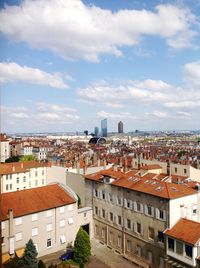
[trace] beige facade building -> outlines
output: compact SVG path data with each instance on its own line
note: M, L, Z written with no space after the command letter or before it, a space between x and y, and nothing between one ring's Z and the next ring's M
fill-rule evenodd
M27 161L23 162L17 162L0 164L1 187L1 189L2 193L15 191L25 189L33 188L42 186L46 185L46 174L47 164L35 161Z
M164 231L168 228L172 228L175 223L183 216L187 218L193 217L194 221L198 219L200 212L198 205L199 199L197 191L185 185L175 184L140 178L131 176L129 177L124 173L116 171L102 171L85 177L86 204L93 207L94 227L94 233L95 237L127 258L133 261L142 267L165 268L165 255L166 257Z

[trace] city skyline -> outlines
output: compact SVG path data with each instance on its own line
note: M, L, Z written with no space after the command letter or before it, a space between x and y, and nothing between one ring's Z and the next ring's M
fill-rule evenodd
M198 10L200 6L200 1L119 1L98 1L43 0L31 1L6 0L0 3L0 34L1 47L0 56L1 116L1 132L63 132L91 130L104 118L108 118L108 132L116 131L118 122L122 121L126 127L126 132L137 129L144 130L200 130L199 118L200 108L200 44L199 37L200 31Z

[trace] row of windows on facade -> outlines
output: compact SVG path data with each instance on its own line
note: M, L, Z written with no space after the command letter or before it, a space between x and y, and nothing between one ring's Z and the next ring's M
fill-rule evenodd
M15 225L21 225L23 221L22 218L23 217L17 217L19 218L15 218ZM37 221L39 218L37 213L31 215L32 221ZM53 216L53 212L52 210L48 210L47 212L46 210L46 217L50 217ZM73 209L73 205L68 205L67 209L68 211L72 211ZM60 213L64 213L65 211L65 207L60 207L59 210ZM1 225L2 230L5 229L5 221L3 221L2 220ZM69 219L74 219L71 217L67 220L71 221L69 222L73 223L73 220L72 221ZM60 222L63 221L65 220L60 220ZM43 219L43 214L42 217Z
M101 230L101 234L100 235L99 228L96 224L95 226L95 235L100 236L101 236L102 239L105 239L106 233L104 226ZM128 239L126 241L126 250L129 252L133 251L132 241ZM134 252L137 256L142 257L142 247L138 245L136 245L135 250ZM111 230L109 233L108 240L109 238L109 244L113 245L112 244L114 243L115 236L114 238L114 234ZM120 249L122 246L122 239L121 235L117 235L117 245ZM153 259L153 255L151 251L147 251L147 258L150 263L152 263ZM164 267L164 261L163 257L160 257L160 264L159 268Z
M12 179L13 175L14 174L7 174L6 176L6 180L11 179ZM46 171L42 170L41 175L44 176L45 172ZM34 175L37 177L38 175L38 170L37 172L36 170ZM29 179L31 176L31 172L29 172ZM26 175L26 173L23 174ZM25 178L25 177L26 176L22 177Z
M192 246L182 242L168 237L168 239L166 240L168 240L167 244L168 246L168 250L172 251L180 255L181 255L191 258L193 257L193 248Z
M38 180L35 180L34 185L30 182L32 181L29 181L29 188L33 186L37 187L38 185ZM6 191L14 189L13 188L13 184L6 184ZM45 179L42 179L42 185L46 184L45 183ZM19 178L17 178L16 183L19 184ZM26 183L26 179L23 179L23 182ZM24 186L23 189L26 189L26 186ZM17 190L19 190L19 187L17 187Z
M111 201L109 202L115 203L120 206L124 205L123 206L128 209L132 209L137 212L144 213L149 216L154 217L154 216L158 219L165 221L166 219L166 212L165 210L161 210L152 206L148 205L145 205L137 201L135 201L124 199L124 203L123 200L123 198L118 196L114 196L109 193L109 199L106 199L106 195L105 192L102 192L102 198L100 197L101 195L96 189L95 191L95 197L98 197L104 200ZM116 200L116 202L113 201Z
M138 234L143 235L144 231L143 229L143 225L142 224L138 222L134 222L134 223L129 219L124 219L120 216L118 215L114 215L111 211L109 214L109 218L111 222L116 223L121 226L123 226L124 223L124 227L128 229L137 233ZM154 240L156 237L155 238L155 233L154 228L150 227L148 229L148 238ZM163 243L164 241L164 236L162 231L158 231L157 235L157 241ZM102 218L106 219L106 213L104 209L102 209ZM98 209L99 208L95 207L95 214L98 215Z

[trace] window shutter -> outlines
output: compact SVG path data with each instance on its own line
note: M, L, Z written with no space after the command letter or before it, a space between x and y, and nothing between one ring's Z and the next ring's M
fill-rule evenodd
M133 210L136 211L137 211L137 202L135 201L133 201Z
M146 204L144 208L145 210L145 214L148 215L148 209Z
M143 224L141 224L141 234L143 237L144 231Z
M156 207L155 212L156 219L159 219L159 209L157 208Z
M154 217L154 207L151 206L151 210L152 212L151 216Z
M143 204L140 204L140 212L143 213L144 212L144 208Z
M124 207L128 208L127 207L127 201L124 197Z
M163 210L163 220L166 221L166 210Z

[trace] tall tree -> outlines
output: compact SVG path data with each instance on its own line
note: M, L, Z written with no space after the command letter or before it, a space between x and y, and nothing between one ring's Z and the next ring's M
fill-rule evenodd
M35 159L37 158L33 155L24 155L26 156L22 156L20 159L20 162L27 161L37 160Z
M38 268L37 259L38 258L36 258L38 254L35 246L32 239L30 239L26 245L25 249L24 254L21 261L22 261L22 266L32 268Z
M74 261L75 261L80 264L82 264L88 261L90 256L91 256L91 246L89 236L86 231L85 232L81 226L76 236L74 247Z

